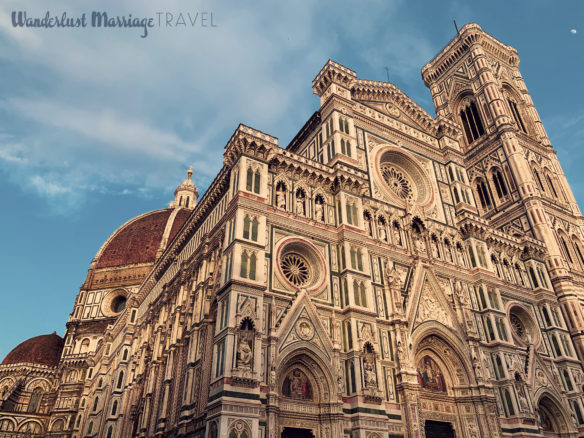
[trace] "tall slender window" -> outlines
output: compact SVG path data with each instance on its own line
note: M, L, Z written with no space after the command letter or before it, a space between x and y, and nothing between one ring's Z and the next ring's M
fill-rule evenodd
M469 105L468 105L460 111L460 115L467 140L469 144L471 143L480 137L485 133L482 121L479 114L478 110L474 101L471 101Z
M567 259L568 259L571 264L573 263L573 259L571 255L571 253L563 236L560 235L559 238L561 244L566 254Z
M247 214L244 219L243 236L244 239L249 239L250 235L250 226L251 222L249 217Z
M256 278L256 270L257 258L255 253L252 253L251 258L250 256L249 271L249 279L251 280L255 280Z
M558 198L558 195L555 189L555 187L549 175L546 175L546 179L547 183L550 188L552 192L554 197L557 198Z
M258 240L258 222L257 218L254 217L251 224L251 240L256 241Z
M516 103L508 98L508 103L510 107L513 117L519 129L525 133L527 133L526 129L521 117Z
M253 183L253 170L250 168L247 169L246 180L246 190L248 191L252 191Z
M259 194L260 192L260 180L261 182L260 175L260 171L258 170L256 170L254 178L254 190L253 188L254 193Z
M357 280L354 280L353 285L353 289L354 299L355 305L361 305L360 299L359 286Z
M361 304L363 307L367 307L367 303L365 287L363 282L361 282L360 285Z
M246 251L244 251L241 256L241 258L240 277L245 278L247 278L248 255Z
M479 179L476 184L476 188L481 206L484 209L490 209L492 204L491 201L487 188L483 180Z
M507 196L508 192L502 174L499 169L493 169L492 172L493 181L495 185L496 192L499 199L504 198L502 197Z

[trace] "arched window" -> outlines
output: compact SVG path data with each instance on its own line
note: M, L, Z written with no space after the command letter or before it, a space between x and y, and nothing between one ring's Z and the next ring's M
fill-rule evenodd
M549 175L546 174L546 181L553 194L554 198L558 199L558 195L556 191L555 187L552 180Z
M122 371L121 370L118 376L117 385L116 384L117 389L121 389L123 384L124 372Z
M354 247L351 247L350 250L351 269L356 269L356 251Z
M80 352L81 354L86 353L89 351L90 342L89 339L84 339L81 343Z
M544 305L542 308L542 311L544 318L546 326L548 327L552 325L548 310L547 309Z
M555 334L552 334L551 338L553 347L554 347L554 351L557 357L562 356L562 354L557 338Z
M258 222L257 218L254 217L253 221L252 219L252 223L251 240L253 241L257 241L258 239Z
M581 264L584 265L584 261L583 250L582 250L580 242L577 236L573 235L572 238L573 245L575 249L575 251Z
M488 190L485 183L482 179L478 179L476 183L476 189L482 209L490 209L492 205Z
M258 169L254 172L252 168L248 167L246 174L246 190L253 193L260 194L260 170Z
M515 263L515 266L516 276L522 286L525 286L525 282L523 277L523 273L518 263Z
M345 118L344 123L345 133L349 134L349 126L347 121Z
M350 141L347 140L346 142L347 156L352 157L351 152L351 145Z
M257 194L261 193L260 192L260 183L261 181L260 176L260 172L258 168L255 172L254 177L254 185L253 192Z
M245 278L247 278L248 258L249 258L247 251L244 251L241 256L241 258L240 277Z
M243 238L245 239L249 239L250 237L250 231L251 221L249 215L245 215L244 219L243 234Z
M88 426L87 434L91 435L90 434L92 433L93 427L93 422L90 422Z
M98 407L99 401L99 397L96 397L94 401L93 408L93 412L96 412Z
M504 398L505 404L507 408L508 415L511 416L515 415L514 407L512 401L510 393L508 389L504 388L503 391Z
M0 420L0 431L14 431L14 425L11 420L5 419L4 420Z
M516 103L512 100L511 99L507 99L513 117L518 127L522 132L527 133L527 131L523 122Z
M496 354L495 357L495 362L497 374L498 378L501 379L505 378L505 374L503 366L502 361L499 354Z
M357 280L354 280L353 283L353 288L354 300L356 305L361 305L360 300L360 295L359 286Z
M349 292L348 283L346 278L344 278L343 280L343 284L344 302L344 306L350 305L349 304Z
M248 167L246 175L246 190L251 192L253 187L253 171L251 167Z
M357 251L357 269L360 271L364 270L363 269L363 261L362 252L359 248Z
M505 196L507 196L508 192L503 176L500 170L496 168L494 168L491 173L492 173L492 177L495 187L497 195L500 200Z
M567 243L562 235L559 235L559 237L560 243L565 253L566 257L570 264L574 264L573 259Z
M573 385L569 374L567 370L565 369L564 368L563 373L564 379L566 383L566 387L568 391L573 391Z
M33 391L28 407L28 412L31 413L35 413L39 412L40 404L42 396L42 391L39 387Z
M535 180L539 189L544 193L546 192L545 188L541 179L536 163L532 161L531 163L531 167L535 177Z
M539 283L535 274L533 267L529 266L528 270L533 284L534 289L539 287Z
M345 155L346 155L346 152L345 143L344 139L341 139L341 153Z
M182 206L182 196L180 196L179 201L179 206Z
M117 400L115 400L112 405L111 414L113 416L115 416L117 413L118 404Z
M356 391L356 386L355 369L353 361L351 359L349 367L351 383L351 393L355 393Z
M106 438L112 438L113 430L113 426L109 426L107 433L107 434Z
M250 258L249 277L250 280L255 280L256 278L256 268L257 258L255 253L252 253Z
M127 360L128 356L128 351L126 348L123 353L122 358L123 361Z
M460 110L460 116L466 137L468 144L470 144L474 141L480 137L485 133L482 121L479 114L478 110L474 101L470 101L470 103L467 103L465 107Z
M363 282L361 282L360 285L361 304L363 307L367 307L367 301L365 287Z

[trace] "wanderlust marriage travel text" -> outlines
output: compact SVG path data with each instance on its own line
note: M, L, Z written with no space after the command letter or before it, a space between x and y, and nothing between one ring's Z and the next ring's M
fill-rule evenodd
M213 13L205 11L195 12L157 12L151 17L138 17L131 14L125 15L110 15L106 12L93 11L89 14L83 13L77 16L69 16L66 11L59 15L52 14L48 11L43 15L32 17L25 11L11 11L12 27L41 28L51 29L58 28L84 28L88 27L99 28L134 28L141 29L141 38L147 38L148 30L155 27L163 28L182 28L193 27L212 28L217 27Z

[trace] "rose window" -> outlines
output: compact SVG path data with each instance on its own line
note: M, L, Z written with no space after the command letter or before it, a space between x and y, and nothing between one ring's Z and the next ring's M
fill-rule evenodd
M414 198L414 193L412 185L404 173L397 168L384 162L381 167L381 173L384 180L392 192L401 199L412 202Z
M510 318L511 325L516 334L521 338L524 338L525 334L525 330L524 326L522 322L516 315L512 314L511 313Z
M281 266L282 272L288 281L298 287L304 286L310 282L312 275L310 266L306 259L297 253L286 253L281 260Z

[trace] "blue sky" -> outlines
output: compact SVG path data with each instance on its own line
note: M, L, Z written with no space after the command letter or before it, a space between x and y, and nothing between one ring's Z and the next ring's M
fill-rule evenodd
M355 70L360 78L386 80L385 66L389 67L391 80L434 116L430 94L421 80L420 70L454 35L453 18L460 26L475 21L493 36L519 50L521 71L580 205L584 199L584 136L583 27L584 3L580 1L376 1L292 2L254 1L126 1L122 7L113 1L40 1L4 0L0 8L0 175L2 248L0 263L0 359L25 338L56 331L62 335L76 295L92 259L104 240L121 224L140 213L166 206L189 165L194 166L196 183L202 193L221 166L222 149L238 123L245 123L279 138L285 146L319 104L310 87L313 78L329 58ZM75 16L96 10L142 17L156 16L156 12L212 12L217 28L152 28L147 38L141 38L139 29L16 29L11 26L10 12L23 9L32 15L63 14Z

